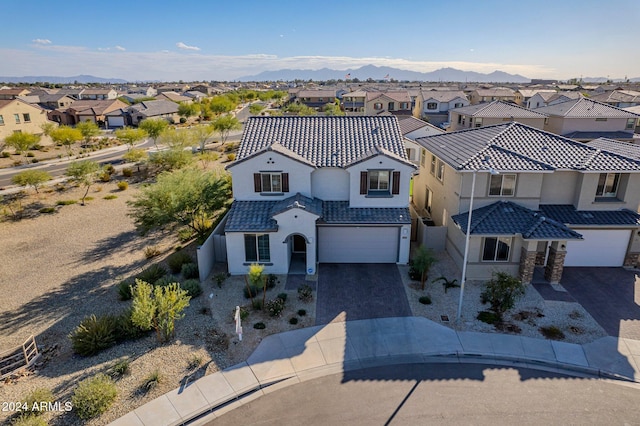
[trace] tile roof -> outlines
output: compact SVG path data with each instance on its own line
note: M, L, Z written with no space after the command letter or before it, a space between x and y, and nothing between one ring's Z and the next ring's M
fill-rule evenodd
M409 164L406 155L404 142L396 116L367 116L355 117L333 116L296 116L294 117L250 117L246 122L235 164L276 143L285 149L295 154L316 167L344 167L379 148L386 150Z
M273 216L292 208L302 208L321 217L318 222L328 224L359 224L363 225L374 224L382 224L399 225L412 223L408 208L349 208L349 201L326 201L297 194L286 199L277 201L241 201L235 200L231 206L225 227L225 232L274 232L278 230L278 225Z
M130 111L141 114L147 117L149 117L166 114L173 114L178 112L178 105L174 102L166 100L148 100L150 101L145 101L132 105L129 109Z
M609 102L635 102L640 103L640 92L629 90L615 90L610 92L606 92L598 95L592 96L591 99L597 101L606 103Z
M408 208L349 208L349 201L323 201L323 213L322 222L328 224L411 224L411 217Z
M585 143L588 144L587 145L597 149L614 153L630 158L640 160L640 145L632 143L619 141L605 138L598 138Z
M540 213L529 209L510 201L498 201L492 204L473 210L471 229L471 235L521 235L525 239L560 239L564 240L575 239L582 239L581 235L559 222L549 218ZM467 226L469 213L468 212L452 216L452 220L456 223L465 235Z
M414 131L427 127L430 133L435 134L439 134L444 133L444 130L424 121L412 116L398 116L398 120L400 128L402 135L405 135Z
M495 96L504 97L515 96L515 92L511 89L502 87L495 87L497 88L480 89L476 89L475 92L480 96Z
M463 91L448 91L426 90L421 91L423 100L426 101L433 99L440 102L448 102L452 100L457 98L461 98L467 100L467 96L465 95Z
M495 101L488 103L484 103L466 106L450 110L457 113L469 116L488 118L512 118L516 119L521 118L538 118L543 119L547 117L547 115L518 105L501 101Z
M634 118L640 115L603 103L582 97L580 98L558 103L552 105L536 108L535 111L544 113L550 116L559 116L567 118L597 118L601 117L614 118Z
M634 132L616 131L575 131L562 135L565 137L573 139L586 140L591 140L599 138L620 139L634 139Z
M560 170L640 172L640 160L617 153L606 151L516 122L440 134L416 139L418 143L456 170L464 171L485 170L489 167L499 171L545 171Z
M629 226L640 227L640 214L627 209L613 210L576 210L573 205L540 205L539 208L542 214L564 224L571 225L588 225Z

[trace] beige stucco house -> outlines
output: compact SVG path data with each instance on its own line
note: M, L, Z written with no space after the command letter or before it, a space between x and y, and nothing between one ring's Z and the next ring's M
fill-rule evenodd
M469 97L472 105L487 102L500 101L511 102L515 102L516 98L516 94L514 90L509 88L503 87L496 87L492 88L486 88L488 89L480 88L472 91Z
M595 147L515 122L416 139L425 151L418 176L414 178L412 215L429 219L436 229L443 230L444 246L456 263L462 268L470 205L473 196L473 208L469 238L468 279L484 280L490 277L493 271L502 270L519 277L526 283L531 282L535 267L544 268L544 278L553 283L559 282L564 266L637 266L640 252L640 214L640 147L628 144L621 148L615 141L606 141Z
M41 127L44 123L49 122L46 111L41 108L18 99L11 100L0 100L0 141L15 132L20 132L38 134L44 133Z
M492 101L494 102L484 103L453 109L449 111L449 125L447 130L454 131L471 128L475 128L516 121L543 130L547 116L545 114L522 107L515 104L501 101Z

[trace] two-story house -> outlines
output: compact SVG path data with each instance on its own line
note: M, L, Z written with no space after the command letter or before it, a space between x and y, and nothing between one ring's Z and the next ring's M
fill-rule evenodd
M347 115L355 115L353 114L365 115L365 111L364 111L367 94L367 92L363 90L359 90L350 92L343 94L341 103L344 110Z
M335 103L336 99L336 90L300 90L297 94L297 101L311 108L321 111L327 104L331 104Z
M613 90L613 91L602 93L591 97L590 99L604 103L613 106L620 108L625 108L640 105L640 92L631 90Z
M398 120L402 134L405 139L405 143L407 156L410 161L417 165L419 161L420 154L422 150L420 146L414 140L418 138L432 135L444 133L444 130L429 123L412 116L399 116Z
M504 122L517 121L540 129L544 128L547 116L545 114L522 107L515 104L501 101L493 101L493 102L470 105L465 107L453 109L449 111L449 119L450 123L447 130L454 131L470 128L474 128L500 124Z
M46 111L39 107L17 99L11 100L0 100L0 141L15 132L20 132L38 134L43 134L41 126L48 122Z
M547 94L551 95L556 93L556 90L552 89L526 89L522 88L517 90L516 91L515 103L521 106L526 106L524 107L530 108L530 102L533 97L538 93ZM542 106L541 104L537 106Z
M408 263L410 243L409 182L416 167L407 160L404 143L396 117L297 116L293 117L252 117L246 122L236 161L226 168L231 172L234 201L227 217L225 230L228 269L231 274L245 274L251 263L263 264L267 273L287 274L293 259L303 260L307 274L316 274L317 263Z
M473 204L470 224L467 277L473 280L487 280L496 269L520 277L524 283L531 282L535 266L544 267L544 278L553 283L559 282L564 266L637 266L640 252L640 216L637 212L640 205L640 153L630 155L624 152L634 145L625 145L623 150L602 145L595 147L518 123L510 123L421 138L416 141L425 149L426 162L421 163L418 176L414 177L413 206L418 216L429 215L435 225L446 229L446 250L462 269L471 200Z
M494 87L489 89L483 88L477 89L472 91L470 95L470 101L472 105L487 102L500 101L511 102L515 102L516 94L514 90L509 88L503 87Z
M625 141L632 141L636 122L640 116L629 111L586 98L580 98L535 109L536 112L540 112L549 115L544 129L550 132L581 141L587 141L602 137Z
M365 114L370 115L375 115L388 113L396 115L412 115L412 101L408 91L388 91L384 92L367 92L367 97L365 103Z
M439 125L448 121L448 112L452 109L468 106L470 103L463 91L453 90L446 91L438 90L423 90L417 100L414 115L417 117L422 118L435 125Z

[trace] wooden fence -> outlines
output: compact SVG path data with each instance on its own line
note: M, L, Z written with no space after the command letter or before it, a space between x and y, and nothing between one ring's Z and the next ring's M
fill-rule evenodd
M7 377L16 372L22 369L27 368L33 365L40 355L38 352L34 336L32 335L20 346L0 354L0 379Z

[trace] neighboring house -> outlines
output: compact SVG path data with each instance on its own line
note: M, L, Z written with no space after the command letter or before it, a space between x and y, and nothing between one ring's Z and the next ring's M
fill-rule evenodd
M545 114L522 107L512 103L508 103L501 101L492 101L494 102L477 104L455 109L449 110L449 131L455 131L470 128L475 128L515 121L541 129L543 130L547 116Z
M22 88L3 88L5 89L0 89L0 100L12 100L17 98L20 96L25 96L30 94L30 90L29 90Z
M166 120L171 123L175 123L179 121L178 108L179 105L174 102L163 100L152 100L141 102L128 107L120 108L111 112L106 114L107 124L107 128L114 128L128 126L137 126L142 120L150 118L157 119L161 118Z
M149 98L154 98L143 94L137 93L128 93L123 95L120 97L124 99L127 101L132 104L138 102L143 99L149 100Z
M363 90L356 91L350 92L343 94L341 103L344 110L347 115L354 115L354 113L361 115L365 115L365 107L367 92Z
M200 100L204 98L208 97L208 95L200 91L195 90L192 90L184 92L184 96L191 98L195 100Z
M62 94L43 94L39 96L39 105L44 108L49 110L62 109L70 107L76 100L68 95Z
M550 132L581 141L586 141L603 137L612 139L632 141L636 122L640 115L596 101L582 97L581 98L567 101L535 109L534 111L543 113L548 115L548 119L544 129Z
M399 126L402 134L405 139L405 143L407 156L410 161L417 165L420 160L420 152L423 151L419 145L415 141L416 138L444 133L444 130L431 124L412 116L408 116L406 117L398 117Z
M494 87L496 88L482 89L477 89L472 91L470 95L470 103L473 105L486 102L500 101L509 102L515 102L516 96L515 91L509 88L501 87Z
M15 132L20 132L38 134L44 133L41 127L44 123L49 122L46 111L35 105L30 104L18 99L11 100L0 100L0 141Z
M429 216L436 226L446 229L446 249L458 266L462 267L469 208L474 177L473 211L469 238L468 279L481 280L489 278L494 271L505 271L527 283L531 282L535 266L544 267L544 278L553 283L559 283L564 266L637 266L640 252L640 216L637 212L640 201L640 153L628 155L614 145L608 148L601 145L597 148L518 123L511 123L421 138L416 141L426 150L427 160L414 179L413 208L418 216Z
M80 100L112 100L117 99L118 95L117 91L112 89L85 89L80 92L79 97Z
M286 117L250 117L246 123L236 161L226 168L231 172L234 200L225 224L225 233L228 267L230 274L245 274L251 263L263 264L267 273L286 274L293 262L304 263L307 274L316 274L317 263L407 263L409 259L410 239L409 189L410 178L416 167L406 159L404 142L395 116L366 117L324 116Z
M521 106L524 106L531 109L530 102L531 98L533 98L536 94L540 93L545 94L543 93L553 94L557 93L556 90L550 89L519 89L515 92L516 94L515 103ZM541 104L537 106L542 106Z
M156 97L157 100L164 100L171 101L177 103L185 102L186 103L192 103L193 98L179 94L179 93L171 91L166 91L158 94Z
M423 90L417 99L416 106L414 110L416 116L422 118L435 125L440 125L448 121L449 116L448 112L452 109L468 106L470 103L464 92L455 90L449 91L431 90L427 91Z
M321 111L326 104L331 104L335 103L336 99L336 90L300 90L297 94L296 100L302 104L319 111Z
M183 93L185 91L190 90L190 86L186 84L168 84L170 85L165 85L161 86L156 89L158 95L159 94L169 92Z
M395 115L412 115L411 98L408 91L387 91L385 92L367 92L367 96L365 102L365 115L376 115L388 113Z
M80 122L90 121L102 126L106 124L106 114L112 111L127 107L127 104L117 99L113 100L80 100L73 102L71 106L66 108L58 108L48 113L49 119L63 125L74 125Z
M629 90L616 90L612 91L603 93L590 97L590 99L620 108L625 108L640 105L640 92Z
M152 97L156 96L158 92L154 87L148 86L143 86L139 87L130 87L128 90L128 94L136 94L143 95L143 97Z
M638 115L640 117L640 106L634 106L632 107L628 107L624 108L625 110ZM636 122L635 133L640 133L640 119L639 117L638 120Z

